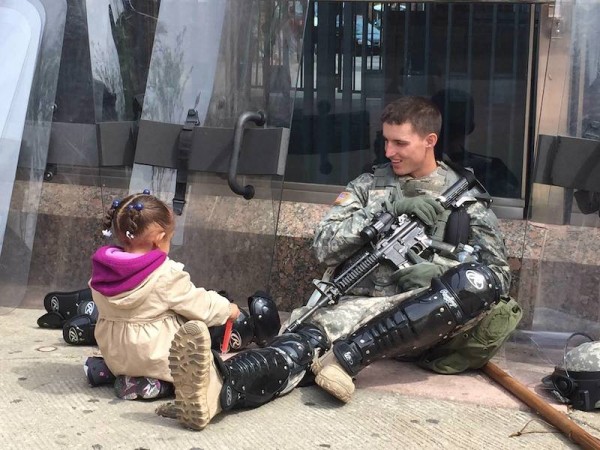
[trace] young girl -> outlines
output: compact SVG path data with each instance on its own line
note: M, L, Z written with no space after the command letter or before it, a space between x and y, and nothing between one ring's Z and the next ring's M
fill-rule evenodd
M239 314L238 306L213 291L207 291L194 285L183 265L168 258L170 243L174 230L174 214L168 206L145 190L143 194L135 194L113 202L104 219L103 234L116 236L122 246L103 246L92 256L92 276L89 284L99 315L95 328L95 337L107 367L116 377L115 386L116 396L125 399L147 399L164 397L174 394L168 358L170 346L176 332L188 320L201 320L208 326L223 325L228 319L235 320ZM99 360L91 358L88 362L97 368Z

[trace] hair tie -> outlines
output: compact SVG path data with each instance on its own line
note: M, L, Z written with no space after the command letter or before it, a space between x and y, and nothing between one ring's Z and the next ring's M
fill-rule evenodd
M144 195L150 195L150 190L148 189L144 189L143 192Z
M127 230L125 234L128 239L133 240L135 236L128 230Z
M112 232L109 227L106 229L102 230L102 235L107 238L108 238L112 236Z
M139 202L138 202L134 204L129 204L127 207L128 210L130 210L134 209L138 211L141 211L144 207L143 203Z
M112 204L112 208L114 209L118 208L120 204L120 200L116 200L118 199L114 200L113 200Z

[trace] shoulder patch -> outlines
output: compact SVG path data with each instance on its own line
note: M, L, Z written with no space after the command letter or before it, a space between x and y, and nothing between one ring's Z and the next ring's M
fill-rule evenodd
M351 193L347 191L342 191L334 201L334 205L344 206L352 202L352 198Z

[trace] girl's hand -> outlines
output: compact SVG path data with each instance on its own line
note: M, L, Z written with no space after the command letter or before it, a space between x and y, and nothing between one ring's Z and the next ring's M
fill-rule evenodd
M240 315L240 311L238 306L234 303L230 303L229 309L230 307L230 314L228 318L228 320L230 320L235 321L238 317Z

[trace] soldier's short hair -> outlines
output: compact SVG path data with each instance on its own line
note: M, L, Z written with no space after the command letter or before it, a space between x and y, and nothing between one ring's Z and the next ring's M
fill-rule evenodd
M433 133L439 136L441 130L442 120L441 113L435 104L427 98L418 96L403 96L387 105L382 112L381 117L381 122L394 125L401 125L407 123L411 124L416 133L423 136Z

